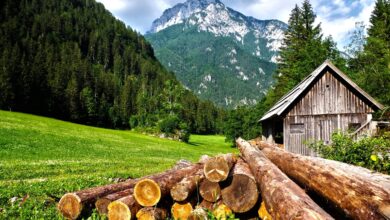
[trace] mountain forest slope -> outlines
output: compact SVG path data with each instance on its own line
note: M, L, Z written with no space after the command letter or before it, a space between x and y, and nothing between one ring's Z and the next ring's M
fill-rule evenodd
M272 83L272 75L275 71L279 48L287 25L277 20L258 20L244 15L227 7L218 0L189 0L165 11L162 16L154 21L151 29L145 36L151 43L156 52L156 56L169 70L173 71L181 82L201 98L210 100L222 107L234 108L239 105L256 104L264 95Z
M70 0L20 1L6 0L1 3L0 24L0 109L26 112L58 118L91 125L125 128L141 126L149 127L154 126L168 115L176 115L190 132L207 133L216 133L216 120L220 111L209 102L202 102L176 80L175 76L164 68L155 57L151 45L140 35L118 20L100 4L92 0Z

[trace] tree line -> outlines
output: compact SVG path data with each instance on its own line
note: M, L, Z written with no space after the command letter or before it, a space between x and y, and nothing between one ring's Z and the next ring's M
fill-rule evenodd
M151 45L140 35L112 16L103 5L92 0L23 0L19 1L5 0L1 3L0 27L0 109L27 112L97 126L116 128L155 127L165 119L175 117L179 119L181 127L191 133L220 133L220 123L223 112L208 101L201 101L191 92L185 89L176 79L173 73L167 71L156 59Z

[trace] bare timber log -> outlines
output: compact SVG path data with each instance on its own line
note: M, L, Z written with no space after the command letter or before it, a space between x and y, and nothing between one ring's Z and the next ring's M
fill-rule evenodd
M390 219L390 192L385 186L386 181L381 178L383 182L375 182L375 177L378 178L383 175L375 175L372 179L364 170L357 168L353 169L350 165L314 157L305 156L294 154L278 148L268 145L262 144L261 148L264 154L285 173L300 183L313 190L339 207L349 216L355 219ZM360 173L355 170L360 170Z
M199 170L196 174L192 176L186 177L172 187L170 191L171 197L176 201L181 202L187 200L192 193L196 191L199 187L200 182L204 179L203 170Z
M257 184L255 179L248 165L240 158L239 158L233 168L230 175L231 181L230 185L222 190L221 194L223 202L234 212L239 213L243 213L248 211L255 206L258 200L258 196L259 192L257 188Z
M192 203L179 203L175 202L172 207L171 210L171 212L173 219L177 220L184 219L188 219L191 214L192 210L193 212L193 208L191 204Z
M190 220L208 220L208 216L206 211L205 209L200 207L196 207L191 213L189 217L187 218Z
M138 211L137 215L136 213L136 218L139 220L164 220L167 218L168 214L166 210L161 208L149 207L145 207Z
M269 160L265 156L261 151L253 147L243 139L239 138L236 143L242 154L243 158L248 164L255 178L261 192L262 198L266 205L269 212L273 219L304 219L311 220L334 219L323 210L296 184L291 180Z
M204 168L204 174L207 179L212 182L220 182L226 180L229 174L230 170L234 164L236 160L236 157L232 154L224 154L226 155L222 155L211 158L205 161Z
M131 219L132 215L134 217L137 213L142 207L138 204L132 194L124 197L110 203L107 208L107 216L109 220L118 220Z
M108 195L101 198L97 199L95 203L95 207L99 214L102 215L106 215L108 212L108 205L112 202L119 199L133 194L134 189L133 188L129 188L131 189L128 189L111 194Z
M221 196L221 189L219 183L215 182L212 182L207 179L204 179L200 184L199 189L199 193L204 200L211 202L216 202Z
M160 201L161 197L161 193L160 186L154 181L150 179L145 179L138 181L134 189L134 197L139 204L143 206L153 206L157 204Z
M155 180L156 182L160 181L164 184L165 182L169 182L168 178L172 177L171 182L175 183L179 181L187 175L191 175L203 167L199 164L195 164L188 167L176 170L177 169L172 169L161 173L148 176L138 179L133 179L123 182L102 186L86 189L72 193L68 193L63 196L60 200L58 204L58 209L62 215L66 218L71 219L77 219L81 213L83 208L85 204L90 204L95 202L98 198L103 197L107 195L128 189L133 188L137 182L141 179L148 178ZM166 189L165 196L170 191Z

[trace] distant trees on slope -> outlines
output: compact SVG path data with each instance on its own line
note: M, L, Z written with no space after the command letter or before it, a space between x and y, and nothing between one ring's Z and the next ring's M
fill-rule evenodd
M26 112L54 117L76 122L106 127L125 128L132 126L155 126L169 115L176 115L191 133L215 133L220 131L217 125L222 111L209 102L200 101L196 96L182 87L172 73L168 72L156 59L152 47L144 38L113 17L101 4L91 0L24 0L18 1L6 0L2 2L0 17L0 109Z

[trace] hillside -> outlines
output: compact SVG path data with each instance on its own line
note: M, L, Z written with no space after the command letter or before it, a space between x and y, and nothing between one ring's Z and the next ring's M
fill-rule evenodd
M104 129L75 124L38 116L0 111L0 219L18 218L23 219L39 218L52 219L57 216L55 205L61 195L66 192L97 185L108 184L111 178L118 178L137 177L165 170L173 165L177 160L182 159L197 161L200 155L206 154L213 155L220 153L237 151L229 147L222 136L206 136L192 135L189 144L147 136L133 132ZM29 197L20 209L18 200L13 207L9 199L16 197L21 198L29 194Z
M131 127L153 127L168 115L176 115L190 132L215 133L218 110L214 106L200 100L177 81L174 75L164 68L155 57L151 45L139 34L114 17L103 5L92 0L73 0L19 1L6 0L2 4L0 18L0 109L18 111L48 116L80 123L106 127L129 128L131 119ZM200 122L197 118L209 118L207 124Z
M238 105L255 104L264 96L272 81L272 75L276 68L276 62L284 31L288 26L279 20L259 20L244 15L227 7L218 0L189 0L164 11L163 15L154 21L150 30L145 36L151 43L156 52L156 56L169 70L173 71L182 83L201 98L211 100L220 106L232 108Z

